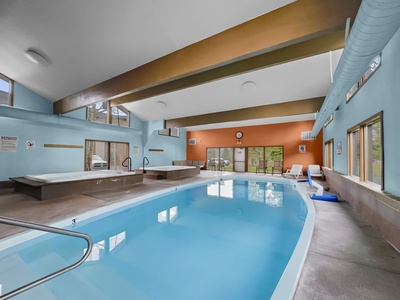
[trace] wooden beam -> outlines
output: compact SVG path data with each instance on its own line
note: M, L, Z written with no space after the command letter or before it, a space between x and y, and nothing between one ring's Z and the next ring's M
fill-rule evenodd
M308 99L288 102L268 105L254 107L228 111L187 117L174 119L166 120L166 128L182 127L197 126L207 124L212 124L246 120L297 115L313 113L317 112L321 107L325 97L319 97Z
M176 80L193 75L199 74L207 79L209 72L219 67L228 65L296 44L317 38L344 28L346 19L350 17L353 21L362 0L300 0L220 33L139 67L62 99L54 103L54 113L63 113L101 101L110 100L123 97L123 100L113 100L112 105L116 105L136 99L124 97L134 93L141 99L155 94L149 89L171 82L171 86L168 90L164 85L160 90L164 93L178 88L187 87L188 82L184 85ZM222 75L229 76L225 71ZM196 81L195 85L202 82Z

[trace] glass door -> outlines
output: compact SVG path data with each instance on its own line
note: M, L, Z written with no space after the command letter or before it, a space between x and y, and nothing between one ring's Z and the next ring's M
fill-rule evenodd
M274 173L282 173L283 171L283 147L281 146L274 146L270 147L265 147L265 159L267 162L267 173L272 173L274 170Z
M248 156L247 171L250 172L256 172L257 167L259 166L260 162L264 160L264 147L248 147Z
M105 170L109 169L108 165L109 153L109 142L97 141L87 140L85 146L85 166L84 171L90 171Z
M110 168L111 170L124 171L128 171L128 167L124 167L123 168L122 163L129 155L129 147L128 143L110 143Z

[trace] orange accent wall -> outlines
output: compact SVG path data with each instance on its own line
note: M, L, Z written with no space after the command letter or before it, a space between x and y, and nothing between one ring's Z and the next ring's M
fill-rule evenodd
M322 166L322 130L318 135L316 140L309 141L305 140L301 140L301 132L306 131L311 131L314 121L304 121L300 122L296 122L254 126L206 130L195 131L187 132L187 143L190 138L196 138L196 145L187 145L187 160L202 160L206 161L206 149L213 147L243 147L266 146L283 146L284 154L284 170L290 169L293 164L302 164L304 172L309 164L318 164ZM242 144L237 144L238 141L235 136L236 131L243 131L243 138L240 140ZM299 153L299 145L306 145L306 153Z

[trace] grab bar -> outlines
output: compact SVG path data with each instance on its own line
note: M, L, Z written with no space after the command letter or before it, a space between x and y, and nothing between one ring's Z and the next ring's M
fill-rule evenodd
M69 230L38 224L15 219L6 217L0 217L0 223L37 230L58 234L81 238L86 240L88 246L87 250L80 260L68 266L50 274L40 278L5 294L0 296L0 300L7 299L17 295L45 282L56 277L73 269L77 267L83 263L89 256L92 250L93 242L90 236L86 234Z
M130 173L131 169L131 164L132 160L131 157L127 157L122 163L123 168L124 167L128 167L128 170ZM128 159L129 163L128 166L124 165L124 164Z

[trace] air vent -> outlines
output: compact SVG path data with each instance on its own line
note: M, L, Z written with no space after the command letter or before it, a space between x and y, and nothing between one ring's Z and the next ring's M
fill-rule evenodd
M316 138L312 136L311 131L306 131L308 132L301 132L301 140L315 140Z

